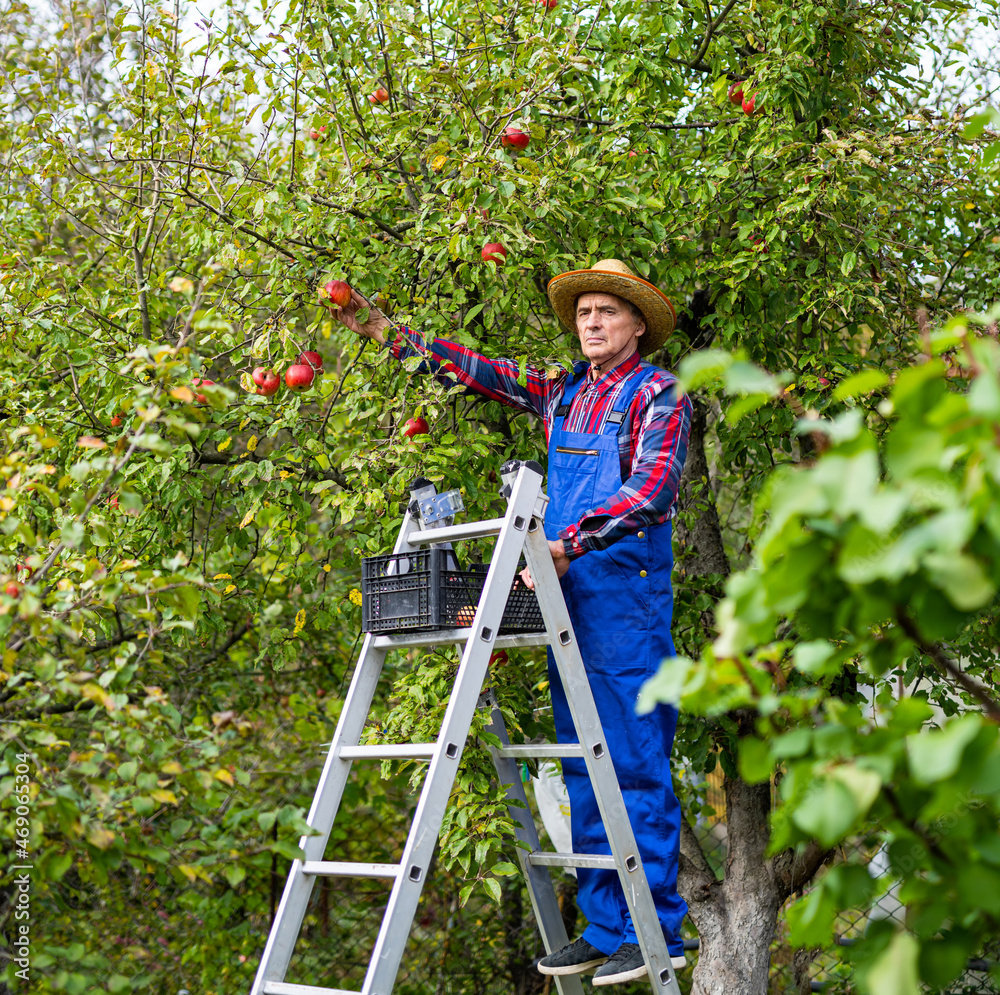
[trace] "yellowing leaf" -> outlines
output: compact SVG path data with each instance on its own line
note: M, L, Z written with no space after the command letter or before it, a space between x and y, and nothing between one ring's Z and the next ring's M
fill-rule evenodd
M168 761L159 768L164 773L172 776L176 776L182 774L184 770L183 766L176 761Z
M90 448L97 449L106 448L107 444L102 439L92 436L83 436L78 439L77 445L84 448Z
M256 435L252 435L247 443L247 451L252 452L256 449L258 442L258 438Z
M230 786L234 786L234 780L232 775L228 770L221 768L214 772L213 777L218 780Z
M169 804L178 805L178 799L172 791L165 789L155 789L150 794L155 801L165 804Z
M189 294L193 292L194 288L194 284L190 279L182 277L175 277L169 282L168 287L170 290L178 293Z
M229 436L222 442L217 446L217 452L223 452L229 448L232 443L232 438L233 437Z
M89 683L82 686L81 693L83 697L96 702L109 711L115 710L115 705L112 697L101 687L95 683Z
M242 529L246 527L249 523L253 521L257 508L252 508L247 511L240 523L239 528Z
M431 163L432 169L439 172L444 166L447 161L447 156L443 155L439 155L433 159Z
M189 387L182 386L171 388L170 396L185 403L189 403L194 400L194 394Z
M87 840L90 844L102 850L108 849L115 840L115 833L107 828L92 827L88 832Z

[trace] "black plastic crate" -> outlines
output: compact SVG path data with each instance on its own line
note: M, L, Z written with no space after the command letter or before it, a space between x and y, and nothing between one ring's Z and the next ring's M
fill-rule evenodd
M453 551L434 547L411 552L362 558L362 599L363 631L381 633L433 630L468 626L472 623L489 567L484 564L472 564L469 569L460 569ZM544 625L534 592L529 590L517 576L511 590L500 627L499 634L544 631Z

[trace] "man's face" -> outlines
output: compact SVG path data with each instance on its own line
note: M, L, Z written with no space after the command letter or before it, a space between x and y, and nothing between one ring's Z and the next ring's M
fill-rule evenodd
M637 348L639 336L645 332L645 322L634 318L627 302L612 294L592 292L583 294L578 298L576 309L576 326L583 354L592 364L601 365L613 359L620 361L626 358Z

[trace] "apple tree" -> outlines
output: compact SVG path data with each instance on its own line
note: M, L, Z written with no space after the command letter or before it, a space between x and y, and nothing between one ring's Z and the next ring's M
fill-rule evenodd
M3 494L0 500L2 798L12 798L17 755L30 756L35 898L47 919L33 967L40 991L164 990L180 976L206 991L244 986L266 933L269 889L297 848L325 736L337 716L359 636L358 558L390 547L414 475L461 488L471 515L493 513L499 462L540 455L539 427L438 377L422 376L345 332L319 292L331 280L346 280L402 326L555 368L573 355L573 339L554 322L543 291L550 276L610 256L624 259L674 297L682 320L657 361L687 371L697 410L678 526L677 640L691 660L709 652L726 576L754 562L777 492L773 471L815 458L823 433L798 430L813 410L834 425L861 416L853 445L875 451L887 432L870 400L933 352L913 317L923 307L929 330L964 308L987 310L997 282L995 122L984 116L995 80L975 52L994 3L975 10L963 0L735 5L515 3L221 4L211 12L87 0L44 8L11 3L2 28L0 319ZM830 830L789 817L768 830L769 776L788 735L819 714L853 743L865 735L846 686L813 644L814 665L795 672L809 711L763 711L757 670L684 721L677 748L700 774L722 765L728 799L729 861L721 883L703 876L692 835L685 843L687 897L703 944L694 990L763 991L780 906L829 861ZM510 826L480 752L472 751L450 815L440 861L460 884L434 914L454 924L461 901L514 892L503 858ZM446 655L398 662L371 735L406 735L434 724L455 662ZM375 838L391 854L403 818L410 771L360 773L359 813L337 844L350 854ZM515 735L535 735L534 707L544 700L542 661L525 653L494 678ZM816 943L852 872L829 873L797 938ZM934 655L893 636L873 674L924 673ZM857 620L803 642L836 641L842 671L869 651ZM751 638L770 646L765 608L743 605L734 586L724 602L724 633L745 611L762 613ZM307 351L323 360L307 390L290 391L285 375ZM925 924L884 940L904 960L933 932ZM778 603L780 639L795 644L808 628ZM869 791L872 779L857 762L842 788ZM946 76L944 52L961 53L965 76ZM282 378L272 394L251 378L259 367ZM953 410L942 400L941 417L923 430L939 439ZM968 657L986 661L985 636L969 634ZM898 827L930 803L906 799ZM780 371L784 402L764 404ZM422 417L430 432L406 436L406 423ZM810 738L802 764L825 762ZM694 786L685 797L692 818L702 802ZM958 343L941 362L962 366ZM876 770L888 785L903 767Z

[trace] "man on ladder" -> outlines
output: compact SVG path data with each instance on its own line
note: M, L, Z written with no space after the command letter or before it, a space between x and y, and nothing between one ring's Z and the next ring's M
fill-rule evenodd
M523 387L517 361L488 358L441 338L429 342L409 328L387 340L390 323L373 307L365 324L357 322L357 311L370 305L356 292L338 314L345 326L386 346L397 360L422 355L431 371L449 373L482 396L543 417L549 446L547 536L652 895L674 968L684 966L680 926L687 907L676 891L681 811L672 789L669 760L677 719L676 710L662 705L646 716L634 713L640 687L674 651L670 630L673 603L671 526L690 429L690 400L677 396L675 376L641 359L661 347L676 325L675 311L665 295L618 260L606 259L589 269L566 272L549 281L548 296L558 318L578 336L585 361L575 363L573 374L549 379L544 369L529 366ZM568 975L594 971L595 987L645 978L647 971L617 873L609 869L579 868L577 903L590 924L575 942L542 958L537 967L546 975ZM611 853L583 760L566 758L562 765L569 795L574 852ZM550 650L549 669L557 738L562 742L575 741L575 731Z

